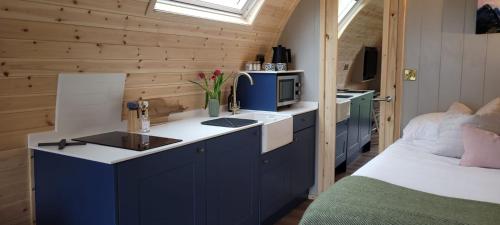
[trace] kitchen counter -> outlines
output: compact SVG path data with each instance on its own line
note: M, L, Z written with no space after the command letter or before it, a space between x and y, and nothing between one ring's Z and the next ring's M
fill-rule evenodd
M366 90L365 92L361 93L352 93L340 91L337 92L337 95L342 95L353 96L349 98L343 98L345 99L349 99L347 100L361 96L366 95L370 93L375 93L375 91L373 90Z
M68 140L74 138L101 133L110 132L109 131L75 134L63 134L55 132L48 132L32 134L28 135L28 147L31 149L84 159L107 164L113 164L175 148L242 130L262 125L261 120L257 123L242 127L236 128L230 128L202 125L201 122L208 120L215 119L208 116L205 110L196 110L172 115L171 114L170 121L165 124L153 126L148 135L179 139L183 141L177 143L148 150L142 152L138 152L124 149L99 145L89 144L82 146L75 146L67 147L62 150L58 150L57 146L45 147L37 147L38 143L43 142L56 142L64 138ZM264 112L292 116L316 110L318 109L318 102L300 102L288 108L284 109L278 112ZM248 110L241 110L240 114L251 113L260 111ZM223 112L220 117L226 117L232 114L228 112Z

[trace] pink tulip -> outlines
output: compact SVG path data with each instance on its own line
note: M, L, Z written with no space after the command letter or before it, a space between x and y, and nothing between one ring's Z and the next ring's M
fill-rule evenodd
M222 73L220 69L216 69L214 72L214 75L217 76L221 75Z
M205 79L206 75L202 72L200 72L199 74L198 72L198 77L201 79Z

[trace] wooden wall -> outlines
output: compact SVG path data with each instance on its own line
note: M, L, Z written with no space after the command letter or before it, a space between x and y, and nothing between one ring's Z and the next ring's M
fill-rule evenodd
M28 173L28 159L26 147L26 134L53 129L54 113L58 72L123 72L128 74L125 96L127 100L140 98L163 98L168 104L181 110L199 109L203 103L203 94L186 80L194 79L197 71L209 71L219 67L228 73L239 71L246 60L254 60L256 55L267 53L276 42L288 18L299 0L266 0L253 26L234 25L173 15L145 15L149 0L0 0L0 106L0 192L0 223L11 225L30 224L30 197Z
M359 82L362 78L363 58L362 53L363 47L377 47L381 52L383 25L383 20L384 0L367 0L367 4L353 19L344 31L339 39L339 56L337 72L337 88L380 89L380 74L376 77L377 79L367 82ZM348 69L344 69L347 64Z
M408 0L408 11L406 25L406 54L405 59L407 68L413 68L418 70L417 81L404 81L403 118L403 127L412 117L429 112L444 111L455 101L460 101L476 109L496 97L500 95L500 72L500 65L497 60L500 53L500 34L475 35L475 19L477 0Z

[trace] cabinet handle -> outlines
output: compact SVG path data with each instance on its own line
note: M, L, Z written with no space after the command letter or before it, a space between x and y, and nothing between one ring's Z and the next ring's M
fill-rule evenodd
M263 164L264 163L265 164L269 164L269 160L264 160Z
M201 154L205 152L205 148L198 148L197 151L197 153Z

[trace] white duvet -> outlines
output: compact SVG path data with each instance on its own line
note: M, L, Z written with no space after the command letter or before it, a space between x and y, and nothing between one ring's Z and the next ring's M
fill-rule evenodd
M439 156L428 153L430 148L432 148L432 142L424 141L411 141L399 140L378 156L357 171L352 175L359 176L364 176L376 179L400 186L415 190L443 196L471 200L500 204L500 170L479 168L463 167L459 165L459 159Z

